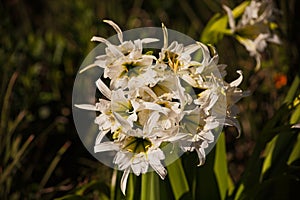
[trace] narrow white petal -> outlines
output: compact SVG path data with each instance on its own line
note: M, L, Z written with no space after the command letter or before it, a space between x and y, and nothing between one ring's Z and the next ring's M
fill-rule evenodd
M126 131L130 130L131 128L131 127L128 121L123 118L122 116L115 112L113 112L113 114L116 119L124 129Z
M151 166L160 177L162 179L164 179L167 174L167 171L161 163L153 163L151 162L150 164Z
M111 45L111 43L107 40L106 39L101 37L93 36L91 40L91 41L95 41L103 43L107 45Z
M209 50L207 46L200 42L197 42L198 45L200 45L203 55L203 59L202 62L205 66L206 65L209 63L210 58L210 54Z
M187 138L185 137L190 136L186 133L177 133L176 135L172 136L167 136L162 138L163 141L173 142L181 140L184 138Z
M113 57L120 58L118 57L122 57L125 55L114 45L108 45L108 50L115 56Z
M162 22L162 27L164 39L164 45L163 47L165 50L168 46L168 33L167 29L163 23Z
M105 69L106 67L106 62L108 61L104 60L96 59L98 60L95 60L94 64L100 67Z
M123 173L123 176L122 176L120 185L122 193L125 195L127 184L128 177L130 172L130 169L126 169Z
M189 66L201 66L201 63L200 63L196 61L190 61L189 64Z
M296 129L300 129L300 123L296 123L298 124L294 124L292 127L291 125L291 128Z
M100 144L105 135L110 131L108 130L104 130L106 131L100 131L96 138L96 140L95 145L96 145Z
M239 70L236 72L240 75L239 78L231 82L230 85L232 87L236 87L240 85L243 79L242 71L240 70Z
M181 78L189 84L194 87L197 87L197 83L192 77L187 74L183 74Z
M119 150L119 146L112 142L105 142L94 146L94 151L95 153L99 152L112 151L117 151Z
M99 78L96 82L96 85L99 90L103 95L109 99L111 99L111 90L105 85L103 81Z
M225 5L223 5L223 9L227 12L229 25L232 30L235 30L235 23L232 11L230 8Z
M149 102L143 102L142 104L144 107L144 109L153 110L153 111L157 111L161 112L166 115L167 114L166 110L162 109L164 108L159 105L155 103Z
M120 43L123 43L123 35L121 30L118 25L113 22L114 21L108 20L104 20L102 21L112 26L115 30L117 32Z
M239 138L241 134L241 127L239 122L236 118L229 116L227 116L225 120L225 125L233 126L237 128L238 132L238 134L237 138Z
M184 53L186 54L190 54L194 52L200 48L202 48L197 44L193 44L186 46L184 49Z
M273 37L267 39L268 42L271 42L277 44L281 44L280 37L279 39L278 35L273 35Z
M204 164L205 162L205 153L204 149L200 147L199 149L197 148L195 148L196 151L198 155L199 161L198 167L199 166L200 166Z
M156 42L160 40L156 38L145 38L141 40L142 45L143 44L146 44Z
M85 71L94 67L98 66L98 65L94 63L92 64L91 64L85 67L79 71L79 73L83 73Z
M78 108L88 110L95 111L99 111L99 110L95 105L87 104L75 104L74 106Z
M148 120L144 126L144 131L146 134L147 135L151 133L157 124L158 120L160 116L158 112L153 112L148 119Z

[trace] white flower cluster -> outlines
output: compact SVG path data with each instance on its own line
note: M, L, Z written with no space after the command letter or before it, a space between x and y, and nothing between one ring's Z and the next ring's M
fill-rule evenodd
M276 24L271 22L271 19L274 12L274 6L272 0L264 0L260 1L256 0L252 0L248 6L245 9L240 19L235 21L232 11L229 7L223 5L223 7L227 13L229 20L229 24L230 28L233 33L237 33L236 38L241 44L245 46L251 57L255 57L256 61L256 70L260 68L261 64L261 54L267 46L267 42L271 42L273 43L280 44L279 37L271 31L272 25L276 27Z
M96 117L95 122L99 127L100 132L97 136L93 152L117 151L112 163L117 165L119 170L124 170L121 182L121 191L125 194L127 179L130 171L137 175L146 173L149 169L153 169L163 180L167 173L163 163L167 156L162 149L165 144L177 145L183 151L197 151L200 166L205 162L205 149L217 139L214 135L214 130L225 125L234 125L240 130L238 121L236 119L236 108L234 104L245 95L238 87L242 80L242 75L239 70L239 78L229 84L222 80L226 73L223 65L218 65L218 55L214 49L199 42L186 46L175 41L168 45L168 32L164 24L162 28L164 39L164 44L157 56L152 51L143 49L143 44L157 42L159 39L151 38L137 39L133 41L123 41L123 34L119 27L111 21L104 20L116 30L120 44L116 45L101 37L93 37L92 41L98 41L106 44L105 54L97 56L95 62L81 71L97 66L104 69L103 77L109 80L109 84L105 84L101 76L96 82L96 86L103 95L103 98L97 100L96 105L82 104L77 104L76 107L89 110L97 111L101 114ZM200 52L202 58L197 62L191 55L196 52ZM111 140L102 141L105 136Z

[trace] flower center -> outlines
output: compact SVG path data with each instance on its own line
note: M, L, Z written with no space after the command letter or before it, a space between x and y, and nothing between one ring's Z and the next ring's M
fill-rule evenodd
M150 140L146 138L142 138L129 136L129 137L126 138L124 142L123 149L124 149L130 152L135 153L137 154L142 152L145 153L149 150L148 149L152 146L152 144Z
M127 75L128 77L137 76L141 73L140 72L141 66L140 66L133 62L127 62L122 64L125 70L124 71L121 75L122 76Z
M180 66L180 61L178 59L178 54L168 51L165 53L165 57L164 61L168 63L168 66L172 69L173 69L174 72L177 72Z

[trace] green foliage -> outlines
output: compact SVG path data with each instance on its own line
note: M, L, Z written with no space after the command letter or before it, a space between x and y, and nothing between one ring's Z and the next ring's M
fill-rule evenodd
M227 15L223 16L219 13L217 13L211 18L203 30L201 36L200 41L204 42L205 43L215 44L219 42L223 38L224 34L227 35L231 35L233 34L229 28L228 30L228 19ZM240 17L243 13L245 9L249 4L250 1L245 1L239 5L232 10L233 17L236 18Z

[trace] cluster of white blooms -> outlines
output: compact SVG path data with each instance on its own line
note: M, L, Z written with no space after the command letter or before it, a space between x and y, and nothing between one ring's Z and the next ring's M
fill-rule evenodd
M223 78L226 74L224 65L218 65L218 56L214 48L205 45L199 42L185 46L175 41L168 45L168 30L162 25L164 40L163 46L157 56L152 51L143 49L143 45L148 43L157 42L159 39L151 38L137 39L133 41L124 41L122 32L116 24L108 20L103 20L116 30L120 44L116 45L101 37L93 37L92 40L101 42L106 45L105 54L97 56L95 62L80 71L82 72L96 65L104 70L103 77L110 81L107 85L100 76L95 85L104 96L93 105L85 104L76 104L78 108L96 111L100 113L95 119L100 131L96 139L94 153L112 151L116 152L113 162L119 169L124 171L121 182L121 189L124 194L129 173L132 172L137 175L143 174L152 168L163 180L167 173L164 164L167 155L162 149L165 144L176 144L183 152L196 151L199 158L199 166L204 163L206 154L205 149L217 139L213 132L224 125L232 125L240 129L236 116L236 108L234 104L246 94L237 87L243 79L240 70L238 79L230 83L226 83ZM198 51L201 55L197 62L191 55ZM103 141L105 136L111 139Z
M261 54L267 46L267 42L271 42L273 43L280 44L279 38L276 34L272 33L272 27L277 25L271 21L274 10L274 6L272 0L264 0L260 1L256 0L252 0L248 6L245 9L241 17L235 21L232 11L229 7L223 5L223 7L227 13L229 20L229 26L233 33L236 33L236 38L241 44L245 46L250 55L256 59L256 69L259 69L261 64Z

